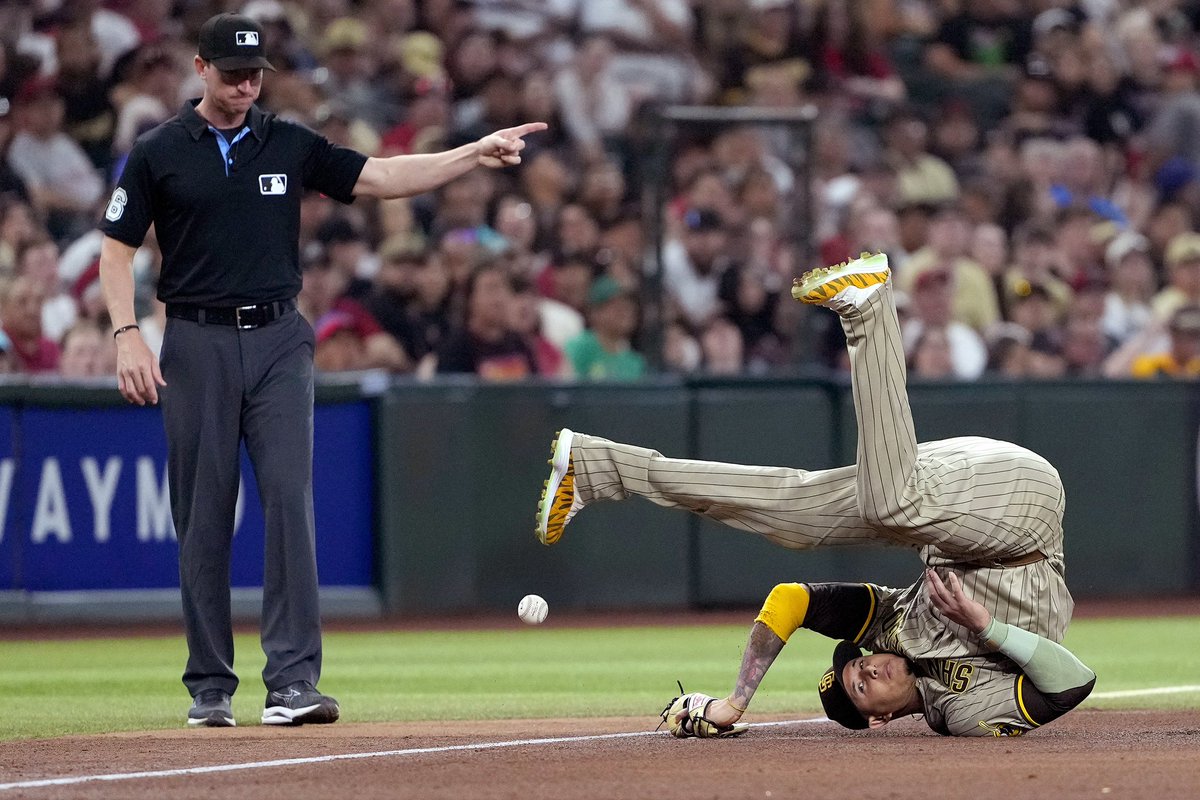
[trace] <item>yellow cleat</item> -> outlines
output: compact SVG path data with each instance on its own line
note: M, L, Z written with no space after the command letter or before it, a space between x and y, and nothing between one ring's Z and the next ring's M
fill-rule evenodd
M864 253L858 258L829 267L813 269L794 281L791 292L794 299L807 304L820 305L837 309L847 304L858 305L889 280L890 272L886 254Z
M541 543L548 546L557 542L570 519L584 505L577 497L574 487L575 476L571 448L574 432L565 428L558 432L552 446L552 456L548 463L551 468L550 476L544 483L538 507L536 535Z

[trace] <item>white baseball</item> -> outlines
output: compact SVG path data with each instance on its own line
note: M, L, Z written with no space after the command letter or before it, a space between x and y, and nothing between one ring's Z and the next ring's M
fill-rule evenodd
M548 604L543 598L535 594L531 594L523 597L518 606L518 615L521 620L528 624L535 625L542 623L546 618L548 613Z

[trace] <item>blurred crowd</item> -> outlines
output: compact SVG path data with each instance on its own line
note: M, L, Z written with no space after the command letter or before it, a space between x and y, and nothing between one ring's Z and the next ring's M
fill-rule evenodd
M805 270L882 250L894 269L911 375L933 379L1200 376L1200 6L1195 0L145 0L29 0L0 7L0 371L94 378L114 375L115 352L98 280L99 216L135 139L202 92L192 64L198 26L213 13L236 10L262 22L275 72L265 78L261 106L372 156L438 151L524 121L547 121L550 131L530 136L521 166L506 171L477 170L427 196L344 206L315 193L303 200L300 249L304 272L300 308L315 328L317 368L325 372L383 369L398 374L472 373L490 381L546 377L631 380L655 373L785 375L816 367L846 370L841 328L789 299L791 279ZM654 109L676 104L816 110L813 127L680 125L667 142L650 122ZM155 348L166 317L154 293L160 258L151 234L135 262L141 332ZM662 209L647 208L645 182L657 180ZM667 164L657 170L647 155L665 148Z

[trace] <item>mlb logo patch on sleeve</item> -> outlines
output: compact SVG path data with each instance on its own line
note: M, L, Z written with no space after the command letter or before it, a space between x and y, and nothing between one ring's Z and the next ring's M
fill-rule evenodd
M259 178L260 193L263 195L285 195L287 190L287 174L261 174Z
M236 44L240 46L259 46L259 34L255 31L238 31L236 34Z

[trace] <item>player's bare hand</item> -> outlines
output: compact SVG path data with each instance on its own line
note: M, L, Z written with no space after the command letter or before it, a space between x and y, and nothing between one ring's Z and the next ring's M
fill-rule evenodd
M720 728L730 726L741 718L742 712L733 707L726 699L713 699L707 706L704 712L704 718ZM675 721L681 723L689 715L686 707L675 715Z
M991 620L990 614L982 604L967 596L955 572L949 572L944 582L933 569L926 569L926 584L929 596L935 607L948 619L976 633L980 633L986 629Z
M722 708L729 704L724 700L718 700L699 692L682 695L673 699L671 703L661 712L661 719L666 722L672 735L678 738L723 738L737 736L748 730L749 725L734 722L741 714L735 709ZM729 719L729 724L716 721ZM738 716L729 716L730 712Z
M158 403L158 386L167 386L162 376L157 358L150 350L138 331L130 330L117 336L117 369L118 387L123 397L132 403L139 405Z
M743 712L739 710L728 701L728 698L715 699L709 706L706 713L707 718L715 724L722 727L729 726L738 721L741 717Z
M543 122L534 122L500 130L486 136L479 140L479 163L484 166L495 168L520 164L521 160L520 152L527 146L523 137L529 134L547 129L547 124Z

